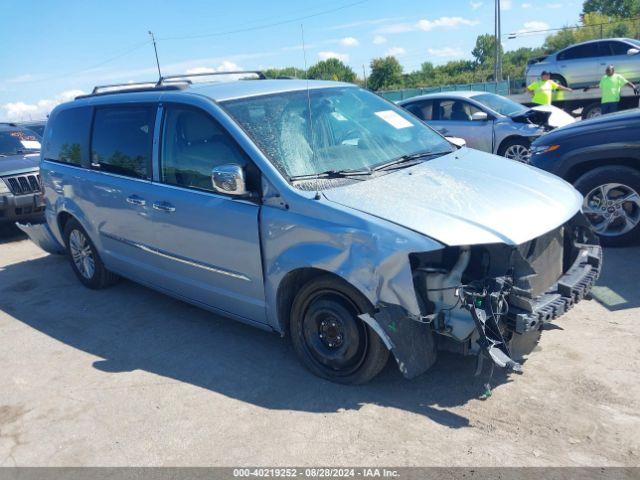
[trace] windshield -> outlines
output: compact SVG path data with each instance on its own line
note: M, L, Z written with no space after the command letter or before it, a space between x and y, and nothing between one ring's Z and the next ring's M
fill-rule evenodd
M29 153L35 153L39 152L41 147L40 143L41 137L32 131L25 129L21 129L17 130L0 131L0 156L6 156Z
M525 111L527 107L499 95L488 93L484 93L471 97L471 98L498 113L503 115L508 116Z
M299 91L226 101L221 104L246 131L274 165L285 175L291 178L331 171L368 171L399 158L419 153L443 154L451 152L454 148L449 142L409 114L369 92L356 87L340 87Z

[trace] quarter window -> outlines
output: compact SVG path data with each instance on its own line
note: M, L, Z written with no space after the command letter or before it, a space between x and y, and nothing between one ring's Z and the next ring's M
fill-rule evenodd
M195 109L178 107L168 107L164 119L161 155L161 169L162 181L168 184L197 189L213 191L211 180L211 172L214 167L224 164L236 164L243 167L247 167L247 160L241 149L225 130L207 113Z
M150 179L155 108L151 106L128 106L126 107L110 107L97 109L95 114L91 150L91 156L92 166L96 167L103 171L138 178Z
M92 111L91 107L80 107L67 109L59 112L49 123L46 133L44 157L45 159L79 166L88 164L89 154L89 135Z

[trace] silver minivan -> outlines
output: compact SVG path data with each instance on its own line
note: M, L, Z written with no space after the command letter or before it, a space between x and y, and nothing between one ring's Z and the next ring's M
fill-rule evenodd
M21 226L34 241L51 252L65 252L79 281L91 289L105 288L122 276L222 315L289 337L302 363L318 376L342 383L363 383L382 370L391 351L404 375L411 378L429 369L441 349L486 357L499 366L520 372L516 340L537 338L544 323L562 314L588 292L600 272L601 251L581 212L582 198L568 183L535 168L478 151L456 147L406 111L357 86L335 82L257 79L192 85L188 79L161 79L157 84L101 90L54 108L45 130L41 164L46 223Z

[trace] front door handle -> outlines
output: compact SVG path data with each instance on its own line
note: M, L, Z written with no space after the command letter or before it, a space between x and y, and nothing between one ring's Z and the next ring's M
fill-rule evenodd
M146 205L146 201L142 198L136 195L132 195L132 196L126 198L127 203L135 205L144 206Z
M153 209L160 211L169 212L173 212L177 209L174 206L167 202L161 201L163 202L154 202L153 205Z
M444 134L448 133L448 129L444 128L442 128L438 129L439 132L443 134Z

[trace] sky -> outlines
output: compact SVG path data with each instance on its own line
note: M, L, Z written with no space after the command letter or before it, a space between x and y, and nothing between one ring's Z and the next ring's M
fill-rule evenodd
M349 64L360 77L372 58L388 55L396 56L408 72L417 69L424 60L439 64L452 60L470 58L477 35L493 32L493 0L327 0L323 1L289 0L187 0L173 1L151 0L0 0L0 46L0 120L42 119L54 105L90 90L95 85L158 79L154 54L148 31L154 31L163 75L206 71L294 66L303 68L306 63L301 41L304 30L307 66L327 58L336 57ZM503 41L505 49L542 45L545 34L521 34L514 40L507 39L507 33L556 28L577 23L581 7L581 0L501 0Z

